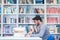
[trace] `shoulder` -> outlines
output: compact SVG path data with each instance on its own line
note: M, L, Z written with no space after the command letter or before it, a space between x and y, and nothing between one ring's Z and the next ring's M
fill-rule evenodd
M48 28L47 24L43 24L42 23L41 28Z

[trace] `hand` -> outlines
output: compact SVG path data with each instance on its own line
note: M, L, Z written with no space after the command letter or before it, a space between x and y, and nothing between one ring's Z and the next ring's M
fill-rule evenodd
M32 33L32 31L28 32L25 36L26 37L30 37L30 36Z
M30 37L30 35L26 34L25 37Z

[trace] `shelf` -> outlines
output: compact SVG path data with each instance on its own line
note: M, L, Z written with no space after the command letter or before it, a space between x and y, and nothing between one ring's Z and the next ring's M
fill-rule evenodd
M60 6L60 4L47 4L45 5L56 6Z
M20 5L40 5L44 6L44 4L17 4Z
M44 16L44 14L33 14L35 13L31 14L33 13L29 14L27 13L25 14L19 14L17 15L27 16L31 16L40 15Z
M47 25L55 25L59 23L57 23L47 23Z
M14 34L12 33L2 33L5 34Z
M48 16L60 16L60 13L56 14L45 14Z
M56 35L60 35L60 33L52 33L50 34Z
M18 5L16 4L2 4L5 5Z
M2 23L5 24L18 24L16 23Z
M19 24L26 25L26 24L35 25L34 23L17 23Z

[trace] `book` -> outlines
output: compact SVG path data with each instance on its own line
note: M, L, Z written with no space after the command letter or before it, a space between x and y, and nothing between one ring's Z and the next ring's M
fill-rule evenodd
M35 8L34 13L41 14L45 13L44 12L44 9L40 8Z
M13 34L14 31L13 28L18 27L16 25L12 24L13 25L9 24L4 24L3 29L3 36L13 36L14 32Z
M3 13L6 14L15 14L19 11L17 11L17 7L16 6L12 6L8 5L7 7L7 5L3 7Z
M25 17L25 23L30 23L30 17Z
M5 34L9 34L10 32L10 26L8 25L4 25L3 30L4 35Z
M44 4L44 0L35 0L35 3L38 4Z
M22 26L14 28L13 32L14 30L14 37L25 37L26 32L26 28L24 27L20 27Z
M55 26L59 29L56 29L59 31L56 33L60 33L60 25L59 24Z
M4 17L3 22L6 23L17 23L17 19L12 17L13 18L9 18L4 16L3 19Z
M46 11L48 15L49 14L58 14L60 9L57 7L47 7Z
M47 19L47 23L57 23L57 18L53 17L48 17Z
M26 4L33 4L34 2L34 0L26 0Z
M57 0L57 4L60 4L60 0Z
M2 4L2 0L0 0L0 4Z
M33 4L34 2L34 0L19 0L19 4Z
M57 0L47 0L45 1L49 4L57 4Z
M52 35L52 33L57 33L57 29L56 25L48 25L49 29L49 31Z
M26 4L26 0L19 0L19 3L22 4Z
M60 17L58 17L58 23L60 23Z
M17 0L4 0L4 4L16 4L17 2Z
M0 24L1 22L1 14L0 16Z
M1 23L0 25L0 35L1 33Z
M21 16L19 16L18 19L18 23L25 23L25 17Z
M0 8L0 15L2 11L1 5Z
M19 6L19 13L26 13L26 6Z

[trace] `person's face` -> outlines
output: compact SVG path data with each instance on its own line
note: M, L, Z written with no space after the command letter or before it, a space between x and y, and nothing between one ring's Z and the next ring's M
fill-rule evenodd
M38 21L37 20L33 20L36 25L38 24Z

